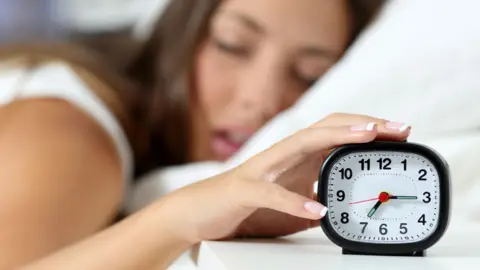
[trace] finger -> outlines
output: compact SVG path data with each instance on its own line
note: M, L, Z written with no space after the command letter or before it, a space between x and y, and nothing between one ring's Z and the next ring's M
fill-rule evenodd
M371 123L376 123L377 125L378 134L376 140L386 140L401 141L406 140L410 133L411 129L409 125L399 122L389 121L385 119L373 117L367 115L355 114L339 113L335 113L328 116L322 120L312 125L311 127L314 128L330 126L357 125Z
M376 124L368 124L357 126L345 126L314 128L308 128L294 134L251 159L249 163L249 169L258 172L281 172L288 169L297 164L307 156L327 150L341 145L353 143L365 143L374 140L377 134ZM273 174L271 179L277 179Z
M315 228L320 226L321 222L320 220L311 220L310 223L310 228Z
M313 124L311 127L323 127L327 126L350 125L355 125L363 123L368 123L373 122L378 124L383 125L388 122L388 120L360 114L336 113L334 113L329 115L321 120Z
M311 220L310 223L310 228L314 228L320 226L320 220ZM313 199L314 201L318 201L318 194L316 193L313 194Z
M246 181L248 186L242 194L246 195L245 207L258 208L266 208L289 214L293 216L314 220L318 220L325 216L328 210L327 208L318 202L300 195L296 193L292 192L277 184L263 181Z

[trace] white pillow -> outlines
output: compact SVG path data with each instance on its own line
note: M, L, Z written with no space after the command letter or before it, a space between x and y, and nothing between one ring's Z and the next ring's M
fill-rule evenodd
M480 106L480 57L480 17L477 13L480 8L480 2L473 0L459 0L454 2L447 0L390 0L376 22L368 29L339 63L297 102L291 109L276 117L261 130L228 162L199 174L194 173L199 164L191 171L189 166L174 167L152 173L140 183L132 201L132 211L169 192L168 183L174 183L178 186L181 181L188 184L236 165L292 133L315 122L333 112L359 113L410 123L413 127L411 141L421 142L433 147L443 154L451 166L455 216L470 219L480 216L474 206L480 206L480 154ZM156 191L156 196L145 196L145 190Z

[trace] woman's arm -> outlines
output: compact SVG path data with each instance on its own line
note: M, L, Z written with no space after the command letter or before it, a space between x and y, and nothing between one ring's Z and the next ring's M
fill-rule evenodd
M123 221L105 230L110 225L122 201L123 185L119 158L110 139L97 123L67 102L52 99L18 101L0 109L0 255L0 269L13 269L27 265L33 269L89 269L164 269L193 243L186 241L184 237L170 233L172 223L164 219L168 214L162 201Z
M30 266L27 270L68 269L72 267L89 270L102 269L136 270L165 269L180 254L194 244L203 240L222 239L232 237L243 221L262 207L284 215L269 221L274 224L281 223L284 228L295 226L301 220L311 224L324 216L327 209L308 195L302 195L288 184L281 181L283 177L291 178L291 172L299 174L314 161L318 161L319 156L329 152L333 147L349 143L364 143L377 139L406 140L410 130L387 130L383 120L360 116L341 115L330 117L308 129L299 132L250 159L238 167L215 177L186 186L171 193L134 215L107 230L79 244L63 250ZM305 175L304 186L311 186L312 175ZM309 227L297 227L298 231ZM315 175L320 165L315 168ZM303 181L296 181L299 186ZM378 125L368 124L372 121Z
M164 269L184 251L202 240L220 239L234 235L240 224L257 210L265 208L308 221L317 220L324 216L327 209L309 196L305 196L287 188L281 179L305 165L311 166L312 162L338 145L369 142L377 138L405 140L409 130L387 130L382 120L359 116L345 116L329 118L280 142L234 169L207 180L198 182L173 192L134 215L105 230L100 230L107 224L119 203L121 196L119 164L107 136L88 118L65 103L54 101L36 101L31 104L20 102L0 112L0 126L4 128L0 134L0 181L4 182L0 196L4 201L0 203L1 267L6 270L22 266L29 270L53 269L118 269L123 270ZM372 125L366 121L375 121L379 127Z
M165 269L182 253L190 248L195 243L187 238L187 233L183 234L177 230L170 210L176 207L176 203L164 199L152 205L109 228L77 244L59 251L22 269L29 270L47 270L74 269L97 270L111 269L120 270L150 270Z
M52 99L33 99L14 102L0 109L0 255L0 269L11 269L39 259L57 250L87 237L109 225L117 211L122 199L122 178L119 158L110 139L96 122L83 113L66 102Z

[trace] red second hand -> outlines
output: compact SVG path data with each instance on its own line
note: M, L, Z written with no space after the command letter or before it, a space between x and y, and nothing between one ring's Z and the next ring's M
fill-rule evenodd
M359 201L349 203L349 205L357 204L366 202L378 200L382 202L383 203L388 201L391 196L389 193L385 192L381 192L378 197L370 199Z
M378 197L370 199L359 201L349 203L349 205L357 204L366 202L378 200Z

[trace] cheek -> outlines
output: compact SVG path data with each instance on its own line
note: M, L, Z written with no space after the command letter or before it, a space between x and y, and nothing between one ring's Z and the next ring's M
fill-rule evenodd
M196 61L196 99L199 106L205 113L209 120L217 116L222 115L222 113L234 97L233 89L233 85L235 81L235 70L232 64L227 61L207 45L205 45L198 53Z
M286 93L283 97L283 104L282 111L287 109L293 105L294 105L297 100L303 95L308 88L304 86L300 86L293 84L295 85L291 88L290 88L285 91Z

